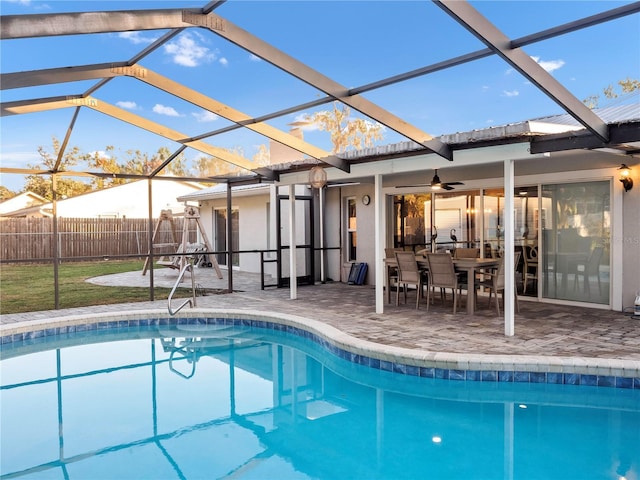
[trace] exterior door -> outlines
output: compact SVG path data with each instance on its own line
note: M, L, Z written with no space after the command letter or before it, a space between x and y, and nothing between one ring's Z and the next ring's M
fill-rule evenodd
M298 285L313 285L315 281L315 267L314 218L313 197L305 195L296 195L295 215L296 229L296 273ZM288 195L278 195L276 207L277 229L277 254L278 258L277 279L278 287L288 287L290 283L290 251L289 228L290 208Z

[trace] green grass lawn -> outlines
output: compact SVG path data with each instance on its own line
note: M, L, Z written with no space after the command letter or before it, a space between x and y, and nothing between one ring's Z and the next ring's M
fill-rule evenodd
M144 261L129 261L110 260L104 261L73 263L62 263L59 267L59 308L65 308L131 302L149 301L149 289L137 287L120 287L101 286L88 283L86 279L98 276L131 271L142 270ZM55 309L54 270L52 264L15 264L0 266L0 310L1 314L20 313ZM169 288L154 288L154 300L167 299L170 292ZM181 288L176 293L176 297L190 294L189 289Z

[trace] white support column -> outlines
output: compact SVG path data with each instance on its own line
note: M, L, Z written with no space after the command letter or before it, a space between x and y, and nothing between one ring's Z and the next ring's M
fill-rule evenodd
M515 301L514 299L515 283L514 252L515 247L514 240L514 229L515 225L514 212L514 160L504 159L504 196L505 200L504 207L504 261L505 275L504 298L504 326L505 336L514 336Z
M384 251L386 231L386 203L384 194L382 188L382 175L377 173L374 177L374 186L375 224L374 228L375 248L375 285L376 313L384 313L384 281L385 274L384 255Z
M297 264L296 260L297 256L296 247L296 213L295 208L296 198L295 200L296 184L289 185L289 195L290 213L289 220L289 233L290 237L289 241L290 249L290 299L294 300L297 299Z
M321 283L326 283L325 254L325 243L324 224L325 202L325 188L321 187L319 190L319 229L320 253L320 277ZM311 254L313 255L313 251Z

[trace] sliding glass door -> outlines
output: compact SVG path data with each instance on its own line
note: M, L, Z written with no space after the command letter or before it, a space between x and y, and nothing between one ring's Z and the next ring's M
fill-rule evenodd
M514 189L514 239L515 251L521 253L517 267L517 285L520 295L538 297L538 253L540 246L538 224L539 220L538 193L538 186L522 186ZM504 190L500 188L484 190L483 199L484 225L484 257L498 258L503 256L505 236L504 225Z
M515 250L521 252L516 278L519 294L532 297L602 304L608 305L610 301L609 273L611 224L610 217L610 181L594 181L588 182L519 186L514 189L514 238ZM429 248L434 251L452 251L458 247L479 247L483 257L500 258L504 252L504 189L496 188L480 192L470 191L464 192L456 191L398 196L394 197L394 246L417 250L423 248Z
M610 185L608 181L596 181L567 184L542 185L542 230L544 250L541 259L541 269L544 279L543 298L549 298L603 304L609 304L610 281L609 277L610 263L611 220L610 211Z

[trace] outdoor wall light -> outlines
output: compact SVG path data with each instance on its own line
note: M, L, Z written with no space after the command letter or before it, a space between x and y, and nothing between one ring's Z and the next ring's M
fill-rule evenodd
M622 164L620 168L618 169L620 173L620 181L623 185L625 192L630 191L633 187L633 180L630 175L630 168L626 164Z

